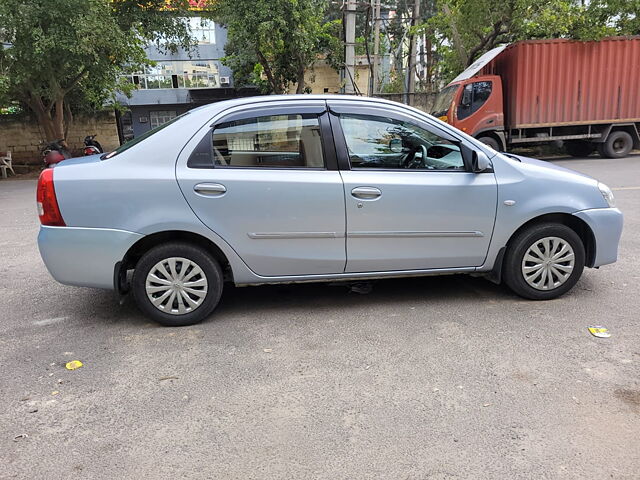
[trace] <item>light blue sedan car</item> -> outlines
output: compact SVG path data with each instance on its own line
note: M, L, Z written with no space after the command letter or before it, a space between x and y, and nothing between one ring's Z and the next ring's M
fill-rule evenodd
M54 278L64 284L129 291L142 311L160 323L175 326L197 323L210 315L219 302L225 281L239 285L367 279L461 273L484 275L494 282L504 281L517 295L536 300L552 299L573 288L585 268L615 263L623 221L610 188L589 177L539 161L498 153L465 134L411 107L376 99L333 96L266 96L225 101L197 108L107 154L67 160L41 174L37 195L41 226L38 241L42 258Z

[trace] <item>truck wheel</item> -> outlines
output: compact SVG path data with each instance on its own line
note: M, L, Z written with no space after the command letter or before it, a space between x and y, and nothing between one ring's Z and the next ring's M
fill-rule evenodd
M507 250L503 267L503 273L506 284L517 294L525 298L536 300L546 300L555 298L567 292L576 284L582 273L585 262L585 249L580 237L570 228L564 224L546 223L533 226L520 232L512 240Z
M485 136L483 137L479 137L478 140L491 148L496 151L500 151L501 149L500 142L499 142L494 138L489 136Z
M142 256L135 268L132 281L132 291L135 302L141 311L154 320L165 326L183 326L195 324L205 319L216 307L220 299L223 286L223 277L221 269L217 261L203 249L192 244L181 242L171 242L154 247Z
M616 131L611 132L604 143L599 144L598 149L600 155L606 158L621 158L627 156L633 147L633 140L630 134L624 131Z
M595 144L591 142L583 141L577 140L579 141L568 141L564 144L566 152L571 156L576 157L584 157L588 156L593 153L596 148Z

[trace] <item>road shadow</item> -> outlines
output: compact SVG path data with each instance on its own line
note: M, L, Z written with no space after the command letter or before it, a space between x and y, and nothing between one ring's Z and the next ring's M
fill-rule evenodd
M370 282L372 291L364 294L353 291L352 287L353 283L314 283L270 285L251 287L236 287L232 285L226 286L217 313L260 312L312 309L320 307L351 308L360 306L381 307L396 304L413 304L432 300L440 302L476 302L480 299L502 300L516 297L503 286L499 286L480 278L475 278L465 275L439 276L375 280Z
M325 282L237 287L232 284L225 285L220 304L215 311L214 316L282 314L287 312L323 308L351 308L414 305L419 302L458 303L456 304L475 303L491 300L498 301L518 298L504 286L494 284L482 278L476 278L466 275L446 275L423 277L374 280L370 282L356 282L364 285L371 283L371 292L364 294L352 291L353 282ZM114 324L149 327L151 322L137 308L131 295L127 296L121 305L114 292L94 289L74 290L74 313L89 323Z

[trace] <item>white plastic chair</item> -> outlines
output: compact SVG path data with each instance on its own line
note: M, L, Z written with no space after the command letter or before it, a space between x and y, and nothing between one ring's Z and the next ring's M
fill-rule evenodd
M0 152L0 168L2 172L2 177L6 179L8 177L7 173L8 169L15 177L15 172L12 166L12 161L11 150L4 153Z

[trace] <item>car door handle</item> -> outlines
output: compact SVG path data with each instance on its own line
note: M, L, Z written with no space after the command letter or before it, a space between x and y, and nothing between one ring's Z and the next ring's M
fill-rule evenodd
M227 190L225 186L221 184L213 183L201 183L194 186L194 191L199 194L205 196L220 196L224 194Z
M367 187L363 186L361 187L357 187L352 189L351 193L353 197L360 199L367 200L372 200L377 198L381 196L382 192L378 188L372 187Z

